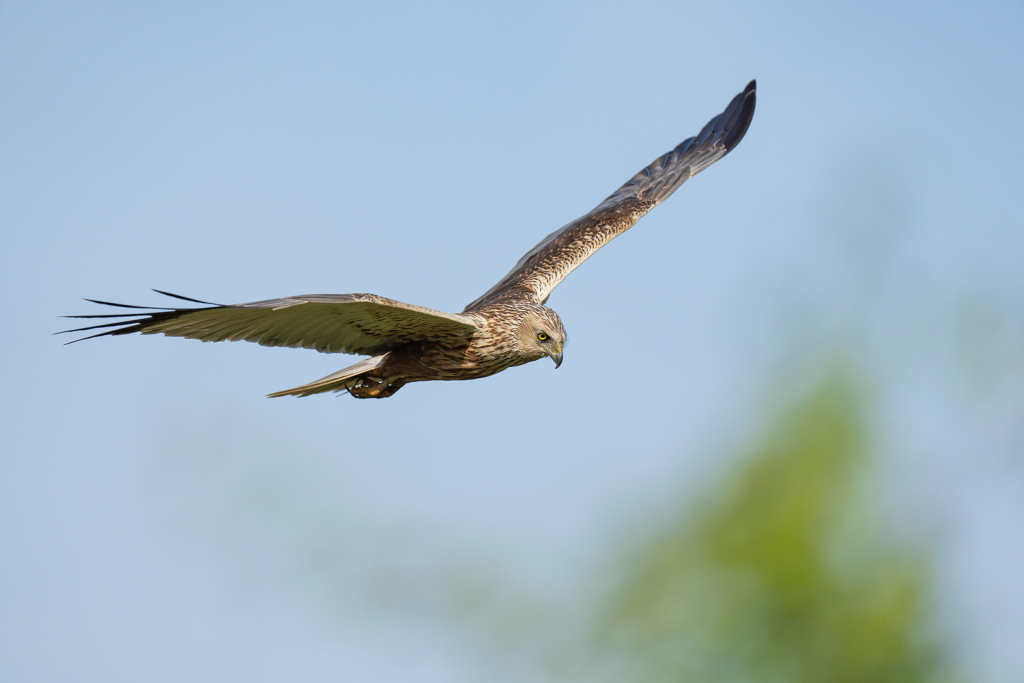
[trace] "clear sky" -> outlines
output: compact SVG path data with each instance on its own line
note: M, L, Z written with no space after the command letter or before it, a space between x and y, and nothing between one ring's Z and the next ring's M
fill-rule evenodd
M670 493L670 483L707 477L722 453L755 433L784 387L836 346L856 358L878 399L885 511L895 526L938 539L940 602L968 668L997 683L1024 680L1024 282L1024 132L1024 7L1018 3L143 3L0 2L0 217L5 305L0 473L0 679L15 681L480 681L494 675L471 644L435 622L428 606L367 600L361 587L325 612L294 568L310 526L329 519L340 567L356 576L468 555L502 563L524 582L557 588L578 572L610 529ZM163 306L153 287L211 301L235 303L306 293L368 292L454 312L486 290L545 234L587 211L649 162L698 130L753 78L758 78L757 113L743 144L573 273L550 297L571 338L560 370L543 361L477 382L414 384L384 402L328 396L269 400L264 394L316 379L352 362L349 357L152 337L118 337L62 347L60 315L104 312L81 298Z

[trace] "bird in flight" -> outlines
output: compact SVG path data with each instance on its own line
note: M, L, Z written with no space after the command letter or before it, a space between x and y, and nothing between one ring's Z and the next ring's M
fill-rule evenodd
M681 184L728 154L743 139L754 114L756 81L752 81L694 137L687 139L643 169L590 212L550 234L532 249L498 283L456 315L370 294L306 295L231 305L220 305L154 290L169 296L204 306L181 308L144 307L90 300L99 304L144 311L131 313L67 316L73 318L129 318L65 332L114 328L76 340L136 333L165 335L205 341L251 341L261 345L313 349L321 352L366 355L370 357L313 382L268 396L304 396L331 391L344 391L357 398L387 398L409 382L435 380L465 380L486 377L510 368L547 357L560 367L567 336L560 317L545 305L553 289L571 272L605 244L634 225L642 216L669 197Z

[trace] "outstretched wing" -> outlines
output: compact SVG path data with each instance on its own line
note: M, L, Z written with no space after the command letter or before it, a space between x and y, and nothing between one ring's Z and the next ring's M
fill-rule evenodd
M629 229L645 214L667 198L683 183L723 157L737 145L745 135L754 113L756 81L752 81L730 103L724 112L712 119L697 136L688 139L641 171L589 213L549 235L524 256L508 274L485 294L467 306L464 312L470 312L498 299L528 297L544 303L554 288L573 270L610 240Z
M110 327L114 329L82 338L136 333L169 335L210 342L223 341L250 341L261 345L313 349L325 353L342 353L372 355L386 352L401 344L417 341L467 342L478 329L471 317L446 313L369 294L307 295L225 306L214 304L205 307L157 309L149 307L152 312L67 316L73 318L136 318L65 331L76 332ZM90 300L96 303L125 308L148 308ZM176 298L203 304L209 303L161 292Z

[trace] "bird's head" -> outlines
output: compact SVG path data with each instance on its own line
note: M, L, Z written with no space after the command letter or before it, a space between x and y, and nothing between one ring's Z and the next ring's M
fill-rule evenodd
M548 356L553 359L557 367L561 364L563 350L567 337L560 317L552 310L544 306L539 306L524 318L518 329L519 350L533 360Z

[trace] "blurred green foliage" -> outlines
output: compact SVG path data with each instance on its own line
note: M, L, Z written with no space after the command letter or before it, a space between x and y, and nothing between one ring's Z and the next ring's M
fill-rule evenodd
M939 648L928 605L930 557L918 546L901 542L883 526L884 514L873 499L872 465L882 460L870 435L866 398L847 375L835 371L806 394L727 468L717 483L701 482L702 495L647 524L635 523L594 562L573 577L573 585L547 584L524 574L511 546L506 556L472 555L419 528L402 534L357 511L343 475L329 476L328 460L295 460L292 446L202 439L203 445L215 444L175 477L173 468L159 473L161 481L179 487L175 500L188 500L192 522L207 535L209 547L237 565L230 582L246 604L281 580L330 623L356 623L361 631L378 618L408 617L456 632L491 680L744 683L916 683L958 680L948 651Z
M848 381L832 377L795 406L753 451L720 490L711 492L703 506L680 513L657 537L625 559L628 567L601 620L595 645L609 680L678 681L783 681L797 683L867 683L931 681L942 677L941 653L926 634L926 560L920 553L895 548L873 521L863 486L871 459L864 417L864 400Z

